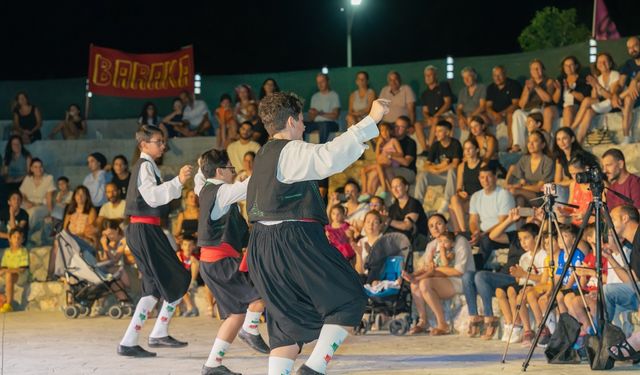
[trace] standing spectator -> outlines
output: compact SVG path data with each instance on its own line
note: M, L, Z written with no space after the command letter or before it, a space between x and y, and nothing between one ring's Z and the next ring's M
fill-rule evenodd
M117 186L119 193L120 199L126 199L127 191L129 183L130 177L128 162L127 158L123 155L117 155L112 159L111 177L111 181Z
M2 174L4 178L5 185L4 188L7 193L17 190L28 173L32 158L30 152L24 147L21 136L16 135L12 135L6 145L4 155L4 162L2 168Z
M237 123L241 123L248 120L247 108L251 103L255 103L255 96L250 86L246 84L241 84L235 88L236 95L235 100L236 104L235 105L234 112Z
M172 105L172 112L167 115L162 119L162 123L167 130L167 135L171 138L175 137L179 137L183 134L178 130L182 130L184 128L183 117L183 112L184 106L180 98L174 98Z
M215 111L215 116L219 126L218 140L218 147L225 147L230 143L237 139L237 129L238 127L232 107L232 101L230 95L225 93L220 96L219 106Z
M23 233L24 237L27 237L29 232L29 217L26 211L21 208L22 202L22 194L18 191L14 191L9 195L8 202L8 207L1 211L0 212L0 249L9 246L10 232L15 229L19 230Z
M275 79L271 78L267 78L263 83L261 86L259 94L259 100L261 100L267 96L268 96L276 92L280 92L280 90L279 86L275 80Z
M592 88L590 97L587 97L583 100L572 124L572 128L577 130L577 139L580 144L585 138L593 117L597 114L605 114L609 112L613 109L612 100L616 94L620 91L620 74L614 68L615 64L611 55L602 51L596 58L596 70L597 78L592 75L586 77L587 82Z
M474 68L466 67L462 69L461 74L465 86L460 91L458 97L458 103L456 109L457 118L460 129L462 131L468 130L471 120L475 116L481 116L486 117L486 86L477 82L477 74Z
M445 120L440 120L436 126L436 141L432 146L429 152L428 160L424 163L423 171L419 172L416 178L416 191L414 195L422 205L429 185L446 185L448 178L452 179L453 185L450 185L448 191L445 190L445 201L439 212L443 212L448 206L449 201L451 197L455 192L455 177L448 177L449 173L455 173L459 164L462 159L462 147L457 139L451 137L452 127L450 123Z
M392 160L398 163L398 167L394 169L394 176L402 176L410 185L416 182L416 165L417 149L416 142L406 134L411 126L410 119L405 116L399 116L394 123L394 130L395 136L399 143L402 150L402 155L392 155Z
M640 177L629 172L626 167L625 157L621 150L613 148L608 150L603 154L602 159L603 172L606 174L609 185L609 189L617 192L631 199L636 208L640 208ZM606 195L607 206L611 211L616 207L625 204L624 200L607 190Z
M97 152L88 155L87 162L90 173L85 178L82 185L86 187L90 193L89 196L94 207L100 208L106 201L105 190L105 186L107 182L110 182L110 175L108 175L104 169L106 165L107 161L106 157L102 153Z
M421 203L416 199L408 195L408 183L403 177L397 176L392 181L391 185L392 193L395 199L394 203L388 208L388 227L390 231L404 233L412 242L418 233L427 237L427 218Z
M242 123L239 129L239 139L236 141L229 144L227 148L229 159L237 172L243 169L243 156L249 151L257 152L260 148L260 144L252 140L252 124L247 121Z
M180 242L185 238L193 238L197 237L197 233L199 209L198 195L191 189L185 191L183 198L183 205L184 209L178 214L174 229L174 237Z
M399 116L407 116L412 126L415 122L415 95L410 86L403 84L399 73L395 71L390 71L387 75L387 81L388 85L382 88L380 92L379 98L390 100L389 112L383 117L383 121L386 122L393 123Z
M563 108L562 117L562 126L572 126L577 112L583 100L591 95L591 88L587 83L584 76L580 75L581 65L575 56L568 56L563 59L561 65L561 71L560 80L562 88L562 92L558 91L554 93L554 100Z
M81 113L79 105L75 104L71 104L65 113L65 117L51 132L48 137L49 139L53 139L57 133L61 132L64 140L71 140L78 139L87 132L87 124Z
M549 156L547 141L541 131L535 130L529 137L527 144L527 148L528 152L520 158L518 162L510 167L506 177L507 184L507 188L517 199L524 199L517 205L522 206L530 206L529 201L537 196L542 190L543 185L553 181L554 175L555 162Z
M512 123L512 117L515 110L518 109L518 103L522 90L521 85L516 81L506 76L506 71L503 66L499 65L492 68L492 76L493 82L487 87L486 98L486 108L489 119L495 126L503 122L507 125L508 137L508 147L511 147L512 141L511 127Z
M367 72L363 71L359 71L356 75L356 79L355 82L358 89L352 92L349 98L349 104L348 113L346 117L346 121L348 127L357 123L365 117L369 112L373 102L376 98L374 90L369 87L369 77Z
M103 228L103 222L106 220L110 220L118 223L119 224L123 222L125 218L124 212L126 203L124 199L121 199L117 185L112 182L106 184L105 190L107 202L100 208L96 222L96 228Z
M526 80L520 97L519 104L520 109L515 110L513 116L512 131L513 143L510 152L520 152L526 143L526 138L527 134L526 127L527 116L532 112L543 112L543 128L549 133L551 132L553 120L557 115L557 109L553 103L553 95L556 90L560 89L560 84L545 75L545 68L543 62L537 59L533 59L529 64L530 78Z
M424 68L424 78L426 85L425 91L421 95L423 122L417 121L415 124L416 135L418 142L425 153L428 152L428 147L433 143L435 136L435 128L438 121L443 117L453 117L452 106L452 92L448 81L439 82L437 76L437 70L432 64ZM425 139L424 128L430 128L428 143Z
M189 137L207 135L209 130L211 127L211 123L209 117L209 110L206 103L202 100L196 100L193 94L187 91L180 92L180 98L182 101L184 106L183 115L183 122L187 125L183 131L183 135Z
M32 143L42 138L41 132L42 122L42 118L40 110L35 105L31 104L27 95L25 92L19 92L15 98L15 104L13 108L13 126L12 133L19 136L24 144Z
M316 77L316 83L319 90L312 96L308 113L308 121L305 121L305 134L317 130L319 131L319 143L323 144L327 142L330 133L338 131L338 125L337 121L339 117L340 107L340 102L338 94L334 91L330 89L328 75L319 72Z
M29 256L27 249L23 245L23 233L18 229L11 229L9 237L9 248L5 249L0 264L0 275L4 274L5 284L5 302L0 308L0 313L5 313L13 311L12 305L14 294L14 287L19 281L21 275L28 276Z
M631 132L631 128L632 110L638 102L638 98L640 94L638 83L640 79L639 71L640 73L640 39L636 36L632 36L627 40L626 45L630 59L626 61L620 72L620 81L622 86L627 86L626 90L622 92L619 96L615 95L612 101L617 108L622 108L623 118L622 129L623 127L623 144L629 143L633 142L633 136Z
M463 148L464 162L457 166L456 188L456 192L451 198L449 213L456 233L461 232L466 232L468 227L468 222L466 213L469 212L469 204L471 196L477 191L482 189L479 180L479 172L481 167L485 164L479 155L479 147L477 141L472 138L468 138L464 143Z
M89 190L85 186L81 185L74 190L73 197L69 205L64 219L63 228L67 230L74 235L84 239L93 245L97 245L98 228L96 226L97 212L91 202Z
M55 189L52 176L45 173L42 161L38 158L34 158L32 161L29 174L24 179L20 187L20 191L23 196L22 206L28 213L30 220L29 224L32 231L38 229L43 230L44 219L51 214L53 207L53 193ZM36 241L36 245L40 245L45 233L43 232L41 238ZM28 242L28 237L24 239Z

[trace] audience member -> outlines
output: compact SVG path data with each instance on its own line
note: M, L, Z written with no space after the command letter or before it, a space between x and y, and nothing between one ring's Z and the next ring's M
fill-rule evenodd
M487 115L491 123L495 125L502 123L506 124L508 135L508 147L512 146L512 137L511 130L513 113L518 108L518 104L522 89L521 85L516 81L507 77L505 66L497 65L492 70L492 76L493 82L487 87L486 96L486 107Z
M462 147L457 139L451 137L452 127L450 123L444 120L437 122L435 133L435 141L429 151L428 160L424 163L423 170L419 172L416 178L416 190L414 196L422 204L424 201L428 186L441 185L446 186L448 178L452 182L445 191L445 201L439 212L443 212L447 209L450 198L455 194L455 173L459 164L462 159ZM453 173L453 177L448 175Z
M348 127L357 123L363 119L369 112L373 102L376 98L374 90L369 87L369 77L367 71L359 71L356 75L356 79L355 81L357 88L349 97L349 106L346 118L347 125Z
M388 210L388 227L389 231L403 233L412 241L416 239L417 235L427 236L427 218L421 203L416 199L408 195L408 191L409 187L407 182L402 176L397 176L392 180L391 187L392 193L395 199L393 203Z
M261 119L258 114L258 103L250 103L247 108L247 114L248 120L246 120L252 124L252 136L253 140L261 145L261 146L267 142L269 137L268 133Z
M198 197L192 189L187 189L183 195L183 210L179 212L174 225L173 235L177 240L179 242L186 237L196 238L197 234L199 208Z
M101 226L101 232L100 245L97 252L97 261L107 265L100 267L112 275L124 269L125 254L124 253L124 243L126 242L123 231L118 220L113 220L105 219ZM121 271L119 280L124 288L127 289L131 286L128 273ZM129 297L120 289L114 290L116 297L119 301L127 301Z
M23 145L22 139L16 135L12 135L6 145L4 155L4 162L2 168L2 173L5 183L4 189L8 194L12 191L17 190L28 173L32 158L30 153Z
M458 97L458 102L456 109L457 121L461 131L467 131L471 121L474 116L481 116L486 117L486 86L477 82L477 73L473 68L469 67L462 68L461 75L465 86L460 91Z
M245 154L249 151L256 152L260 149L260 144L252 140L252 124L247 121L241 124L239 130L239 139L231 143L227 146L227 152L231 163L235 170L239 171L243 169L243 159Z
M218 138L217 136L218 147L225 147L230 143L237 139L237 132L238 124L236 120L232 106L232 100L230 95L226 93L221 95L218 108L216 108L215 113L216 120L218 123L219 129Z
M38 107L30 103L28 96L25 92L18 92L15 98L15 103L13 107L13 124L12 133L19 136L24 144L29 144L41 139L42 116Z
M265 97L270 95L276 92L280 92L280 89L275 79L271 78L267 78L263 83L261 86L259 94L259 100L261 100Z
M479 180L479 173L481 166L486 165L481 158L480 160L478 143L473 137L464 141L463 150L464 161L458 165L457 169L456 186L456 193L451 196L450 208L449 213L455 233L468 231L468 220L469 204L471 196L477 191L482 189Z
M64 219L63 228L69 231L70 233L83 239L95 246L97 242L98 229L96 225L97 214L96 210L91 202L89 191L87 187L80 185L74 190L73 197L69 205Z
M236 87L235 90L236 95L235 100L235 104L234 113L237 123L241 123L248 120L248 113L247 109L250 103L255 103L255 96L250 86L246 84L241 84Z
M69 180L66 176L62 176L57 179L57 188L53 195L53 209L51 215L52 220L55 229L58 223L63 222L67 206L71 201L73 193L69 188Z
M561 65L561 73L559 79L563 90L554 92L554 101L563 109L562 114L562 126L568 127L573 124L576 114L583 100L591 96L591 87L586 81L585 77L580 74L581 64L575 56L568 56L563 59Z
M377 139L376 144L376 162L370 165L364 166L361 170L361 185L364 190L364 195L368 197L376 194L379 186L381 186L383 191L380 195L386 199L388 189L390 191L390 180L394 177L393 170L399 166L398 162L392 159L392 155L399 155L403 156L401 147L397 139L392 136L391 127L388 123L382 123L379 125L380 135Z
M84 178L83 185L88 188L90 198L94 207L99 208L106 202L105 189L106 183L110 182L111 175L107 174L104 168L106 167L107 161L106 157L102 154L98 152L94 152L87 157L87 162L90 173Z
M439 82L437 76L437 70L432 64L424 68L424 79L426 86L425 90L421 96L423 120L415 122L416 137L418 142L426 154L429 147L434 141L436 124L444 117L452 118L454 115L452 111L452 92L448 81ZM430 129L428 142L425 138L424 129Z
M167 135L171 138L183 136L181 131L184 129L183 116L183 112L184 106L182 100L179 98L175 98L172 103L172 112L167 115L163 118L161 123L167 130Z
M32 161L29 174L24 179L20 187L20 191L23 197L22 207L27 211L30 220L29 225L32 231L39 229L43 229L44 219L51 214L53 207L53 193L55 189L53 181L53 176L45 173L42 161L38 158L34 158ZM36 245L41 245L41 238L36 240ZM25 242L28 242L29 238L25 237Z
M13 311L14 286L22 279L23 283L28 276L29 262L29 255L27 250L23 245L23 233L18 229L12 229L9 234L9 247L5 249L0 264L0 275L4 274L5 284L5 294L4 303L0 308L0 313L5 313Z
M126 202L120 196L118 188L116 184L112 182L106 184L105 191L107 201L99 210L98 216L96 222L96 228L103 228L103 222L106 220L110 220L119 224L121 224L125 219L125 214L124 214Z
M117 155L112 159L111 170L111 181L117 186L119 193L120 199L126 199L127 191L131 174L130 173L127 158L123 155Z
M630 59L626 61L624 66L620 69L620 79L621 85L628 87L619 96L615 95L612 101L615 107L622 109L623 117L622 127L623 131L623 144L629 143L633 142L633 135L631 131L632 110L638 103L638 98L640 94L638 83L640 79L639 71L640 73L640 39L636 36L632 36L627 40L626 45Z
M193 236L185 235L181 241L180 248L177 252L177 256L183 265L191 274L191 282L189 288L183 297L182 301L184 305L184 310L181 315L183 317L194 317L199 316L199 311L194 301L196 289L197 289L197 281L199 274L199 261L196 250L196 240Z
M27 238L29 231L29 215L25 210L21 208L22 202L22 195L19 191L15 191L10 194L8 200L8 207L0 211L0 248L4 248L10 245L9 244L10 232L15 229L19 230L23 233L23 238Z
M81 113L80 105L74 104L70 104L65 114L64 120L59 123L51 132L48 137L50 139L54 139L57 133L62 133L63 140L74 140L79 138L87 132L87 124Z
M368 211L367 203L361 201L361 189L357 182L353 180L349 180L345 183L344 188L343 197L340 197L337 191L331 194L327 208L327 216L330 217L330 208L338 204L342 204L346 210L346 221L353 227L355 232L358 233L362 228L364 216Z
M397 176L402 176L410 185L416 182L416 165L417 149L416 142L408 136L408 130L411 126L410 119L405 116L401 116L394 122L394 130L395 136L401 147L402 151L402 155L392 155L392 161L398 162L398 167L394 169L394 174Z
M324 226L325 233L328 239L330 244L334 246L342 255L345 259L349 261L355 257L355 253L352 246L352 243L355 239L353 230L346 220L346 210L341 204L336 204L330 208L330 215L329 217L330 223Z
M389 112L383 116L383 122L394 123L397 118L401 116L408 116L410 125L415 123L415 95L410 86L403 84L399 73L395 71L390 71L387 75L387 85L380 90L379 98L390 100Z
M256 153L252 151L247 151L244 155L242 163L243 167L238 173L236 177L236 181L243 181L251 176L253 172L253 167Z
M338 131L338 125L337 121L339 117L340 107L340 102L338 94L330 88L328 75L319 72L316 77L316 83L319 90L311 97L310 106L305 123L305 135L318 129L319 133L319 143L323 144L327 142L330 133Z
M640 208L640 177L629 172L626 167L625 157L622 151L616 148L611 148L602 155L602 163L604 175L606 174L609 185L609 189L619 193L631 199L635 208ZM606 191L606 199L609 210L613 210L616 207L625 204L625 201L610 191Z
M196 100L193 94L187 91L182 91L179 96L182 101L184 106L183 113L183 121L185 125L182 132L183 135L189 137L207 135L211 127L211 123L209 117L209 110L207 104L202 100Z
M584 150L578 142L574 133L570 127L560 127L555 133L555 143L553 149L553 157L556 161L555 166L555 172L554 183L556 184L558 197L562 202L567 195L559 190L565 189L571 184L572 180L569 170L569 161L578 156L583 158L586 166L599 166L599 162L595 156Z
M363 229L364 234L357 243L356 247L354 248L355 254L355 262L354 267L363 281L367 279L368 270L365 267L366 262L371 252L371 249L377 241L382 236L383 230L383 217L378 211L372 210L365 214Z
M507 189L518 199L524 200L517 205L521 206L530 206L529 201L540 194L545 183L553 182L555 163L549 156L548 145L543 133L536 129L529 137L527 144L527 153L520 158L516 164L510 167L506 177L507 185Z
M500 165L498 151L498 140L494 135L488 132L486 123L483 117L479 116L475 116L471 119L470 126L470 130L469 139L473 139L477 142L479 149L479 156L483 162L497 170L501 170L504 168Z
M144 105L139 117L138 118L138 125L146 125L159 126L160 122L160 117L159 117L156 105L152 102L146 102Z
M582 154L578 154L570 161L568 167L571 178L571 183L569 186L569 196L567 202L574 205L578 206L578 208L565 207L560 211L571 217L572 224L579 226L582 224L582 220L587 209L593 198L589 184L581 184L576 182L576 175L579 173L584 173L589 166L588 162ZM594 217L591 218L593 221Z

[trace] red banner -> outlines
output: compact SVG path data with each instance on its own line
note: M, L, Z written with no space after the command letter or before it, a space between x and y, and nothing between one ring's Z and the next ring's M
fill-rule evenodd
M97 95L143 98L151 98L177 96L183 89L193 93L194 83L194 70L193 47L188 46L176 52L153 54L132 54L112 49L91 45L88 78L89 76L89 91Z

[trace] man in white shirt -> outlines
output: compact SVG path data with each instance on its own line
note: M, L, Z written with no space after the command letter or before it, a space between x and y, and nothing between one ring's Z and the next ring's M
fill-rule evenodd
M227 153L232 164L236 171L239 171L243 169L243 163L244 155L249 151L253 151L255 154L260 148L260 144L252 140L253 132L253 126L250 121L245 121L240 126L238 131L239 139L231 143L227 147Z
M183 91L180 95L180 99L182 100L184 107L182 119L186 126L178 128L175 130L188 137L199 136L205 136L211 127L211 123L209 119L209 110L207 104L202 100L195 100L194 95L187 91Z
M338 125L337 121L339 117L340 107L339 95L334 91L330 89L328 75L320 73L316 77L317 86L319 91L312 96L309 111L307 115L308 121L305 122L305 134L317 130L319 131L319 143L325 143L328 139L329 133L338 131Z
M125 201L120 198L119 190L116 184L110 181L105 188L105 193L107 201L100 209L97 220L97 226L100 230L102 228L102 224L105 219L116 220L121 223L125 218Z

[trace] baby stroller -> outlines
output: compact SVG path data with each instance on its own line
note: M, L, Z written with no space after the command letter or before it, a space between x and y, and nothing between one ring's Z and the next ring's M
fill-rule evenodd
M92 307L96 300L120 292L126 296L126 300L122 300L108 309L108 315L114 319L119 319L125 316L131 316L133 312L132 301L120 279L122 269L114 274L105 273L100 267L108 265L96 262L95 249L87 242L62 229L56 236L58 248L55 258L55 276L64 277L67 283L66 300L67 305L64 310L65 317L73 320L79 316L89 316Z
M364 289L369 298L365 311L365 316L356 330L356 334L364 334L370 330L378 315L383 314L391 318L389 325L389 332L394 335L405 335L412 323L411 313L412 309L411 285L401 278L402 271L412 272L413 264L413 259L411 243L407 237L400 233L388 233L379 238L372 248L368 258L365 263L365 267L368 271L367 285L375 281L390 284L400 279L399 285L381 290Z

